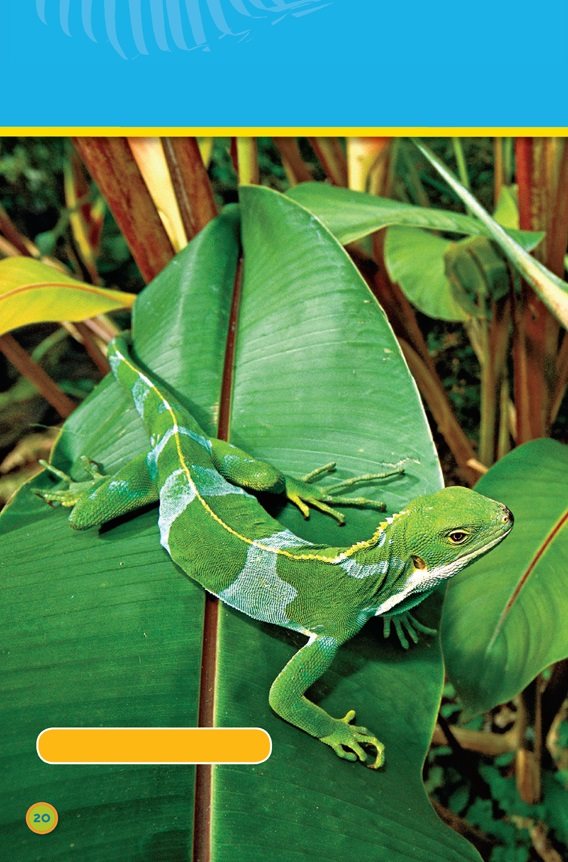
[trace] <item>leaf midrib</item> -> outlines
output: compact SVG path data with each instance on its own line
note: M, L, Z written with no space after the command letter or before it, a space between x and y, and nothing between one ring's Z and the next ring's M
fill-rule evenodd
M532 555L522 574L516 584L498 620L493 634L487 646L487 652L491 651L522 591L544 555L553 543L568 520L568 509L566 509L548 532L545 538L539 544L538 548Z
M215 718L215 698L217 678L217 652L219 609L219 599L206 591L204 609L202 658L199 685L198 726L203 727L213 727ZM231 309L229 318L221 385L217 434L220 440L228 440L230 432L230 420L238 314L242 290L242 260L239 260L235 273ZM211 824L213 809L212 766L207 764L196 765L194 808L193 841L192 859L196 862L202 862L211 858Z

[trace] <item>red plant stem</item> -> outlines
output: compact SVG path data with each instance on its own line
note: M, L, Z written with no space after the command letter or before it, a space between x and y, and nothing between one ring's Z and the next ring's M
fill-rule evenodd
M83 322L78 322L74 324L77 331L82 339L85 350L95 365L104 376L110 371L110 366L106 357L100 349L93 336L92 330Z
M162 138L162 144L188 241L218 214L210 181L200 153L198 144L195 138Z
M568 380L568 332L564 334L558 355L556 365L556 384L552 399L550 415L551 424L555 421L566 393L566 388Z
M478 475L467 463L475 459L476 454L471 443L458 422L439 377L416 318L414 311L399 286L392 282L386 272L383 251L384 240L383 231L375 235L373 245L378 269L370 283L370 287L386 313L403 350L406 359L423 397L431 412L434 419L450 450L465 481L472 485L477 481Z
M280 137L274 137L273 141L280 153L286 173L292 185L297 184L301 182L312 181L313 177L310 170L302 158L296 138Z
M76 137L74 143L89 171L108 203L145 281L150 281L166 266L173 256L174 252L159 215L130 149L127 139L122 137L102 138Z
M472 486L479 477L478 472L470 466L476 462L475 453L469 440L464 433L456 419L446 394L437 375L433 373L411 344L402 337L398 336L399 342L411 372L439 430L446 442L455 460L461 476Z
M21 346L11 334L0 335L0 350L19 372L28 379L59 414L63 418L68 417L76 407L75 403L64 394L52 378L45 372L43 368L34 361Z
M515 372L514 387L517 416L517 444L548 434L551 401L554 388L555 367L559 327L557 322L529 286L523 283L520 299L515 302L514 361ZM519 216L521 229L534 230L547 230L551 202L553 198L553 179L551 167L551 140L519 137L516 142L517 174L519 193ZM547 265L550 244L546 242L538 257Z
M215 715L215 694L217 655L217 640L219 600L206 592L204 619L204 639L203 644L198 723L200 727L210 727L214 725ZM211 855L212 771L211 765L197 765L196 770L193 845L192 862L210 862ZM218 430L219 439L228 440L230 432L230 417L237 321L241 294L242 268L240 263L235 276L233 295L226 346L220 403Z
M26 256L31 256L36 250L32 242L20 233L2 206L0 206L0 232L11 244L17 251L17 253Z
M329 180L335 185L344 187L347 186L347 166L345 157L337 138L324 138L310 137L309 141L321 164Z

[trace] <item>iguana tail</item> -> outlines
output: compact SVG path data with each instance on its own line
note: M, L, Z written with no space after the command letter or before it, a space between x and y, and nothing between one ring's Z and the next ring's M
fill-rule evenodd
M166 447L171 450L171 454L175 457L180 455L175 444L183 437L184 449L191 449L193 463L207 466L211 466L211 444L204 431L188 410L182 407L170 393L155 384L131 356L128 336L122 334L117 336L109 343L107 355L113 374L131 396L135 407L150 436L151 454L153 453L156 474L163 472L163 479L172 473L172 465L165 464L169 460L166 456L159 463L159 457ZM174 445L166 446L170 440Z

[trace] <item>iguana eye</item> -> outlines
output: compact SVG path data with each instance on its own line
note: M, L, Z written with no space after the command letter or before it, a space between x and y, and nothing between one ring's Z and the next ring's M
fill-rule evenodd
M468 533L461 530L454 530L447 535L451 543L458 545L463 543L468 537Z

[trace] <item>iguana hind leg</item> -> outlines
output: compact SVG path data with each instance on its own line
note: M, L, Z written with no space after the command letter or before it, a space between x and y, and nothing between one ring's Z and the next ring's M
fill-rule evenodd
M299 508L305 518L309 518L311 508L324 512L340 524L345 523L345 516L331 507L338 505L371 508L382 511L386 509L384 502L362 497L339 496L338 491L347 490L360 483L375 481L404 473L404 462L394 465L389 465L389 469L380 473L368 474L352 478L328 487L314 484L315 480L335 470L336 462L330 462L315 469L299 479L286 475L270 463L253 457L237 447L224 441L212 439L212 453L217 470L231 483L255 492L265 492L284 495Z

